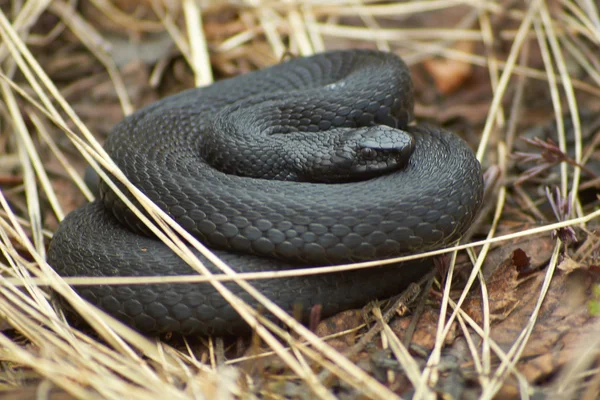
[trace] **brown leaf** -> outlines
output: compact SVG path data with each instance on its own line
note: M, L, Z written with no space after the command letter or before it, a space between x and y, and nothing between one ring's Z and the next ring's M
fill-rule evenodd
M514 257L511 257L494 271L493 275L486 280L490 312L492 321L504 320L512 311L520 300L516 294L516 289L522 281L519 278L519 272L512 261ZM483 321L481 292L475 289L467 298L461 308L480 325Z
M489 253L484 262L482 270L487 282L492 275L496 275L496 269L508 262L515 265L518 265L524 262L518 254L517 259L515 263L515 251L519 250L525 254L521 256L527 258L529 266L526 268L529 270L534 270L546 265L550 258L554 247L554 240L551 239L550 235L542 234L543 235L532 236L525 239L521 238L509 243L496 248ZM527 271L520 270L520 274Z
M473 69L472 65L466 62L452 59L428 59L423 64L435 82L438 89L441 93L447 95L452 93L462 86L465 82L472 74ZM456 49L462 51L471 52L474 44L470 40L456 43Z
M412 337L411 344L419 346L428 351L433 349L437 330L438 321L440 317L439 312L439 305L427 306L418 321L416 329ZM413 318L413 315L409 315L405 317L396 319L390 323L390 327L399 338L404 338L406 331L410 324ZM446 338L446 343L452 343L457 335L456 322Z
M578 262L569 257L564 257L564 259L558 264L557 268L565 272L569 273L581 268L581 264Z
M579 343L578 338L595 326L596 318L589 315L584 303L590 298L592 284L599 279L593 275L580 270L570 274L557 270L540 311L535 328L517 366L530 383L543 378L556 371L572 357L574 350ZM510 347L527 324L538 298L545 275L539 272L516 290L516 294L520 300L514 310L508 318L492 327L491 336L505 351Z
M334 334L340 332L352 329L364 324L363 314L360 309L356 310L349 310L338 313L335 315L320 322L317 326L315 333L317 336L322 337Z
M520 247L513 252L512 259L513 264L517 267L518 270L521 270L530 266L530 259L525 252Z
M364 318L361 310L348 310L339 313L320 322L315 329L315 334L320 337L324 337L352 329L364 324ZM345 352L348 348L356 343L356 332L351 333L327 340L328 344L339 352Z

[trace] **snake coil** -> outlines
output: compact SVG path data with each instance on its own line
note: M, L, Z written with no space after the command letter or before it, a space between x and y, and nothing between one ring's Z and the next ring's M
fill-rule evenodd
M364 50L326 52L312 57L294 59L278 65L168 97L129 116L114 128L104 147L132 183L238 272L255 272L382 259L435 249L457 240L471 224L481 204L483 188L481 168L468 146L458 137L439 128L412 126L413 106L412 82L406 65L394 54ZM48 251L48 262L63 276L172 276L194 274L193 270L148 231L106 185L100 184L100 198L72 212L61 222ZM210 283L79 286L75 289L85 298L136 329L147 334L178 332L185 334L240 334L249 327ZM300 309L305 319L313 306L320 305L322 317L394 294L429 270L427 260L414 263L321 275L251 281L252 285L287 311ZM257 303L233 282L225 285L252 306ZM220 273L211 263L206 264L213 272Z

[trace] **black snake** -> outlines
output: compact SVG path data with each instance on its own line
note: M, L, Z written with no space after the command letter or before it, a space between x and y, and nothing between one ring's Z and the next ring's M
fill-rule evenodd
M482 202L483 183L480 166L469 147L458 137L439 128L412 126L413 110L412 82L406 65L394 54L364 50L328 52L311 57L293 59L285 63L168 97L131 115L115 127L104 147L133 184L238 272L254 272L382 259L435 249L457 240L469 227ZM61 223L50 244L48 261L62 276L169 276L195 273L147 230L105 184L100 185L101 198L71 213ZM237 334L247 329L246 324L209 283L77 287L80 295L144 333L180 332L184 334ZM428 271L430 262L302 277L250 281L255 287L286 310L299 310L305 319L313 306L320 305L322 317L363 304L370 299L389 297ZM250 304L257 303L233 282L226 285Z

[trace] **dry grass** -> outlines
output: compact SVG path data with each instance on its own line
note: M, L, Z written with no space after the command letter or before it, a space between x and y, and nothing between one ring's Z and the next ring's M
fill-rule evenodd
M564 243L557 238L536 305L520 335L508 349L490 339L491 322L487 290L481 269L491 248L513 240L573 228L589 232L600 213L596 203L582 203L577 195L581 185L594 181L576 168L591 157L596 148L586 151L579 111L587 106L597 113L600 95L600 17L597 5L591 0L545 2L472 1L267 1L258 0L197 2L192 0L131 2L99 0L81 1L85 7L75 10L68 1L1 1L0 28L0 76L2 132L1 145L12 152L0 155L1 174L22 177L16 184L7 178L0 193L0 262L4 273L0 281L0 314L5 318L7 331L0 336L5 388L36 386L39 394L48 393L53 384L77 398L168 398L302 397L335 398L329 374L366 398L393 400L404 389L394 386L395 374L378 380L254 290L248 280L290 274L326 273L332 269L366 268L380 263L303 270L273 274L235 274L129 184L99 145L86 122L63 96L79 85L95 87L105 74L124 115L139 107L140 97L131 100L131 86L123 75L126 66L115 53L116 39L140 45L150 40L149 85L207 85L217 75L233 75L277 62L288 53L304 55L339 47L375 47L400 53L415 70L432 60L449 62L447 69L468 67L469 74L484 71L487 99L484 119L472 117L471 126L480 131L473 146L484 167L500 178L489 184L488 204L477 233L482 239L430 254L452 253L449 276L445 281L439 319L434 346L420 365L377 308L373 311L380 328L379 337L415 389L415 398L435 398L434 388L443 380L442 357L450 330L457 325L467 342L480 398L495 397L509 380L517 381L515 396L528 397L533 385L518 367L561 258ZM45 262L45 249L55 223L66 215L63 202L70 198L56 188L55 176L68 177L88 200L92 197L80 178L82 157L64 154L65 140L90 164L106 168L131 191L155 221L137 215L202 276L177 277L181 281L210 281L238 310L279 360L278 369L268 363L258 376L239 366L251 360L259 364L264 356L251 356L220 363L211 339L200 357L191 344L176 348L166 343L145 338L85 303L68 285L128 282L128 278L62 280ZM535 124L523 120L527 93L525 86L534 81L540 97L550 99L552 117L557 123L558 145L563 154L572 149L572 163L562 162L554 184L573 212L539 225L541 198L515 187L512 154L524 126ZM600 345L597 334L580 340L588 347L545 386L558 396L572 397L572 389L594 394L599 381L595 354ZM99 339L93 339L70 327L44 290L48 286L66 298L97 332ZM221 285L222 280L234 280L283 321L293 334L272 325ZM458 300L450 297L457 250L466 250L474 267ZM61 78L52 62L64 62L65 69L72 68L81 53L95 62L95 76ZM476 322L461 307L474 284L484 300L482 323ZM192 254L187 245L197 248L223 270L223 275L213 277ZM416 113L422 117L437 114L420 101ZM568 141L564 121L566 114L571 122L573 140ZM157 37L175 44L176 51L165 51ZM521 220L514 218L515 202L523 207ZM46 46L60 52L54 58L43 52ZM175 52L186 61L171 67ZM530 61L532 53L538 55L542 67ZM598 255L597 240L588 254ZM295 393L285 384L292 382L300 391ZM441 72L427 69L435 79ZM276 372L288 374L283 380Z

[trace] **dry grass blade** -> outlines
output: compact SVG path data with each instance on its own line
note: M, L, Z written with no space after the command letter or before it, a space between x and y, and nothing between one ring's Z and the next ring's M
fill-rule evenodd
M190 0L183 0L183 6L184 14L186 18L186 24L188 31L188 36L190 45L189 48L191 53L190 58L192 62L191 66L194 70L196 79L196 86L204 86L212 83L213 79L207 47L202 26L202 17L197 2Z
M544 5L541 10L541 17L548 33L548 39L559 70L564 89L565 90L571 118L573 122L573 131L575 138L575 162L580 162L582 155L582 139L581 124L579 116L579 111L570 78L561 49L559 45L555 31L547 7ZM571 193L577 193L580 179L581 172L580 168L574 168L571 189ZM563 179L566 183L566 164L562 164L563 169L562 173ZM563 138L564 132L562 134L559 127L559 141L564 142L566 138ZM566 186L563 190L563 195L568 195ZM558 126L562 125L562 121L557 121ZM577 201L575 196L572 201Z
M523 355L531 343L556 279L568 274L561 269L566 259L575 259L580 271L592 275L600 249L595 233L599 216L598 199L589 200L589 188L598 188L593 165L598 159L598 129L586 125L586 112L600 111L600 21L598 5L590 0L547 2L541 0L505 2L492 0L326 1L303 0L183 1L87 2L26 0L0 3L0 91L1 147L11 153L0 156L0 314L6 322L6 332L0 334L0 354L13 387L15 372L30 371L47 387L55 385L74 398L218 398L299 397L331 399L341 396L394 399L414 388L416 398L435 398L449 382L442 360L457 345L450 340L464 338L472 385L460 388L471 397L529 396L534 389ZM374 262L263 273L236 273L133 187L100 146L94 135L106 129L95 120L108 116L110 124L147 103L147 92L151 98L265 66L291 55L308 55L331 48L374 47L402 54L415 76L418 119L438 118L462 131L485 168L499 171L499 180L487 196L489 204L467 242L427 253ZM439 293L438 286L423 295L425 310L435 310L437 326L422 327L410 345L401 342L400 317L374 306L376 325L369 330L368 322L317 336L253 288L252 281L355 270L450 253L452 265ZM44 260L51 229L73 206L72 201L93 197L79 176L85 162L91 164L138 217L199 274L173 277L60 278ZM118 285L209 281L254 329L265 350L251 344L244 355L233 347L218 347L213 340L160 341L146 338L81 299L69 285ZM530 312L509 344L493 334L498 322L495 282L484 282L484 271L495 253L541 233L563 237L566 231L588 240L578 249L557 239L546 262ZM507 154L522 150L518 139L530 126L553 122L559 161L542 166L533 179L519 180L519 162ZM551 386L558 394L592 396L600 386L600 374L593 375L598 353L588 351L563 370L564 383ZM94 329L91 337L72 327L44 288L60 293ZM235 282L282 322L284 330L229 291L223 282ZM137 44L148 41L152 55L136 64L132 57L116 58L116 52L137 54ZM450 91L440 85L434 63L442 63L445 77L462 80ZM211 275L190 249L197 249L222 271ZM115 185L120 182L142 204L138 210ZM386 350L390 357L382 371L373 353ZM419 352L417 342L432 331L430 346ZM469 308L476 291L481 301L480 315ZM538 153L522 153L530 162L544 158ZM3 160L16 164L19 169L3 169ZM549 200L537 193L555 193L555 186L561 190ZM592 349L600 348L598 340L588 341ZM507 391L513 377L517 383L513 392ZM542 207L551 202L554 214ZM467 71L466 77L458 78L458 70ZM64 188L78 188L76 196ZM526 143L550 143L531 139Z
M487 148L490 136L492 133L494 121L497 117L501 102L505 92L508 82L512 75L512 71L517 60L521 47L529 32L533 19L537 12L542 2L538 0L533 0L529 6L527 13L520 25L506 63L506 68L502 74L494 95L490 108L477 153L478 160L482 160Z

